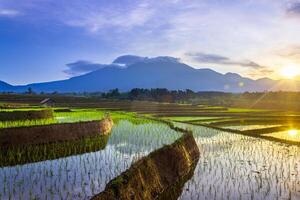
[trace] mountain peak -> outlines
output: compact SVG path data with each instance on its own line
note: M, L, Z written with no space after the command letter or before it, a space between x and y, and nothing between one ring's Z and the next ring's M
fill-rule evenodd
M0 80L0 84L2 85L11 86L11 85L5 82Z
M0 91L8 91L12 89L13 87L13 86L3 81L0 81Z
M225 74L226 77L234 79L239 79L243 77L239 75L240 74L234 73L229 72Z
M141 62L148 62L146 63L155 62L165 62L176 63L180 62L180 59L178 58L167 56L161 56L149 58L150 57L144 57L133 55L124 55L116 58L112 63L113 64L129 66L130 65Z
M256 80L258 81L274 81L272 79L268 78L264 77L266 78L262 78Z
M112 63L115 64L119 64L128 66L129 65L148 59L147 57L142 57L134 55L122 55L124 56L120 56L115 59Z
M157 57L151 58L146 61L151 62L165 62L176 63L180 62L180 59L178 58L167 56L161 56Z
M0 91L13 91L24 92L30 87L37 92L85 92L108 91L117 87L121 91L128 91L134 88L166 88L170 90L181 90L190 89L196 91L223 91L232 92L255 91L263 91L268 90L278 83L278 81L268 80L270 81L258 80L254 80L240 76L239 74L233 73L222 74L210 69L196 69L182 62L177 58L168 56L148 57L144 57L133 55L124 55L115 59L112 64L103 66L95 71L65 80L43 83L39 83L16 87L0 82ZM78 64L87 64L81 61ZM238 83L244 83L243 87ZM89 66L92 63L87 63ZM300 81L298 88L300 88ZM276 89L282 89L282 87Z

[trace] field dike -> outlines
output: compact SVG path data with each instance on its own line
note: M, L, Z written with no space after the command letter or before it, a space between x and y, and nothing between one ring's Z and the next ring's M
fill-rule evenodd
M68 156L79 155L87 153L99 151L105 149L109 139L109 135L101 135L99 136L91 137L87 137L79 140L75 140L62 142L34 145L18 146L7 148L0 148L0 167L10 166L21 165L29 163L33 163L42 161L51 160L68 157Z
M178 195L173 196L168 194L172 193L174 187L179 186L182 188L186 177L190 177L193 172L200 155L198 147L191 133L185 133L180 139L176 140L173 144L165 146L151 153L135 163L126 171L116 178L109 182L103 192L93 197L92 200L113 200L117 199L128 200L145 200L162 199L162 197L166 199L176 199ZM178 193L180 193L180 188Z
M99 135L108 135L112 128L113 124L113 120L109 117L101 120L85 122L71 123L55 124L39 126L25 127L10 128L0 129L0 146L3 147L20 146L27 145L40 144L44 144L56 142L60 142L81 139L87 137L91 137Z
M15 111L1 111L0 114L0 121L9 121L26 120L31 120L42 119L46 119L53 118L53 111L49 109L44 109L46 110L33 110Z

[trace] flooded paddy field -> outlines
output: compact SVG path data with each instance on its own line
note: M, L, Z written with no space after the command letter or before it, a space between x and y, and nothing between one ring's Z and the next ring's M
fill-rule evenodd
M194 175L185 185L182 193L180 199L271 199L300 199L300 147L287 145L255 138L214 130L208 128L189 125L184 126L194 131L194 135L200 150L200 159L194 173ZM177 125L183 127L182 123Z
M162 118L165 119L175 121L181 122L190 121L197 121L201 122L206 121L212 121L220 119L225 119L222 117L194 117L190 116L190 117L179 116L177 117L166 117Z
M299 115L279 112L212 107L149 103L145 104L139 103L129 105L125 103L106 103L103 107L87 108L53 108L53 117L47 119L0 121L0 135L1 129L22 127L41 126L56 124L87 122L95 120L100 120L108 114L113 120L114 125L110 134L104 137L100 136L84 138L80 140L37 145L26 148L17 148L0 154L0 199L89 199L105 190L106 185L111 181L127 170L135 163L152 152L172 143L183 135L182 130L192 132L200 152L200 158L188 177L184 177L181 182L174 183L174 188L167 189L175 194L167 197L172 200L179 199L187 200L192 199L253 199L257 200L270 199L300 199L300 146ZM25 111L31 108L21 108ZM38 111L43 108L33 108ZM277 131L285 127L284 131ZM293 145L285 141L292 141Z
M173 142L181 135L172 130L166 125L153 122L138 124L134 124L126 120L122 120L117 123L113 129L106 146L103 150L78 155L74 155L63 158L29 164L0 168L0 199L89 199L94 195L102 191L107 183L113 178L130 167L131 163L148 154L152 151L165 145Z
M275 132L267 134L264 134L264 136L272 137L285 140L290 141L299 142L300 140L300 130L292 129L290 130L278 132Z
M29 119L19 120L5 121L1 121L0 119L0 128L22 127L45 125L63 123L67 123L82 122L87 121L98 120L102 119L107 112L107 111L103 110L93 109L72 109L71 112L55 112L55 109L51 118L45 119L34 119L36 120ZM110 112L111 117L120 119L123 118L130 118L134 116L134 114L132 113L116 112Z
M270 128L279 127L282 125L238 125L234 126L224 126L223 128L234 130L246 131L249 130L261 129Z

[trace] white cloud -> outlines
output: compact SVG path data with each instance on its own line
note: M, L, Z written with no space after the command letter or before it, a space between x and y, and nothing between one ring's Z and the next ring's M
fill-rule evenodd
M43 19L67 26L65 27L73 27L93 33L88 35L95 39L95 43L100 44L104 41L114 48L115 54L129 53L148 56L168 55L183 58L184 61L196 66L200 64L191 61L185 56L185 52L210 52L217 55L222 55L239 60L252 60L264 66L269 66L275 69L286 62L276 55L271 50L281 47L300 44L300 31L299 20L287 16L287 11L299 12L299 6L287 6L295 0L188 0L126 0L120 1L88 0L84 1L80 0L63 0L59 1L51 0L30 0L26 1L8 0L0 0L0 8L3 1L9 2L9 7L26 14L26 17L38 22ZM232 66L227 63L221 65L208 65L221 72L235 71L246 75L250 71L244 67ZM7 15L13 15L18 13L3 12ZM107 57L112 55L103 55Z
M133 28L145 25L151 18L155 11L149 7L147 3L142 3L130 9L123 7L125 8L115 7L108 7L100 9L91 9L86 12L83 10L81 10L81 14L77 16L73 15L69 15L63 16L63 20L66 25L77 27L81 27L86 29L91 32L96 32L103 31L103 29L121 29L122 31L126 30L130 30Z
M16 10L10 9L1 9L0 7L0 18L1 16L8 17L14 17L20 15L20 12Z

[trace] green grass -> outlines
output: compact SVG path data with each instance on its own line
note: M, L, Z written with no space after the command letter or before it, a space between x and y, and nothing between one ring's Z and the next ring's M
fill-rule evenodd
M209 120L220 119L223 117L198 117L194 116L196 117L190 116L180 116L176 117L163 117L163 119L166 119L174 121L181 121L179 122L189 121L200 120L198 121L203 120Z
M0 129L3 128L21 127L25 127L41 125L46 125L60 123L55 119L43 119L39 120L30 120L14 121L3 121L5 122L0 121Z
M99 120L103 119L106 113L110 113L109 114L115 122L116 121L123 119L129 120L133 123L141 123L147 120L139 118L138 118L136 114L131 112L108 112L104 110L94 109L73 109L72 112L62 112L54 113L54 118L52 119L27 120L17 121L0 121L0 129L2 128L23 127L36 126L53 124L62 123L71 123L88 121Z
M7 166L11 166L19 164L31 163L46 160L52 160L73 155L83 154L83 153L99 151L99 150L104 149L107 143L109 136L94 136L96 137L91 137L80 139L82 140L69 141L57 143L44 144L38 145L32 145L21 147L14 147L6 149L1 149L0 156L0 167Z
M5 112L3 111L7 112L22 111L30 111L35 110L33 111L39 110L43 110L48 109L50 108L38 107L25 107L23 108L0 108L0 111Z
M233 113L242 113L257 112L265 112L269 110L258 109L254 109L240 108L228 108L228 110L224 112Z

